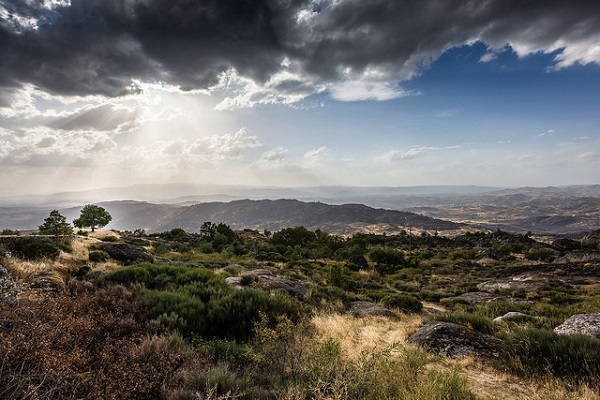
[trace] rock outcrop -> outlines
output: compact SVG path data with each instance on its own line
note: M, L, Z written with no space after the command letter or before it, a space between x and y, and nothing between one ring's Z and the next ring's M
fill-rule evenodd
M274 276L274 272L269 269L256 269L258 270L248 271L243 273L238 277L229 277L225 279L227 283L239 289L246 287L255 287L267 290L283 290L296 297L300 300L305 300L309 293L309 289L305 282L285 279Z
M600 339L600 314L577 314L568 318L565 322L554 329L555 333L564 335L573 334L581 334L591 336Z
M466 301L471 304L475 304L486 303L492 301L503 300L507 300L507 298L503 296L496 295L489 292L482 291L480 292L472 292L464 293L460 295L453 297L442 299L443 302L448 302L450 301L462 299Z
M432 352L451 358L462 358L470 356L481 357L494 357L499 355L504 346L504 341L492 336L478 332L457 324L439 321L430 321L421 327L421 329L409 337L408 342L418 345L427 349Z
M398 318L398 316L392 311L382 306L375 303L364 301L355 301L349 303L347 308L349 312L354 313L361 317L369 315L378 316L382 316L392 318Z
M130 244L124 243L101 243L96 245L100 251L102 250L109 254L112 259L122 262L127 265L137 262L152 262L154 261L153 257L144 250Z
M7 270L0 264L0 303L5 303L12 304L17 301L17 288L15 284L12 280Z
M514 290L518 290L520 289L528 291L536 291L543 287L546 282L542 282L525 279L518 279L514 278L511 280L506 280L500 279L492 280L481 283L476 287L482 291Z
M513 312L507 312L507 313L503 315L493 319L493 322L498 323L499 323L512 320L522 319L520 320L527 319L534 319L535 317L530 316L520 312L516 312L512 311Z

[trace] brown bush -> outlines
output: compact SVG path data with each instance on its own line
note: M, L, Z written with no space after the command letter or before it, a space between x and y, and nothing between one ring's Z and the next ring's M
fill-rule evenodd
M121 286L112 286L74 297L62 294L42 302L22 302L11 306L0 304L0 398L31 398L40 399L59 398L63 399L84 398L124 399L129 398L160 398L162 391L172 385L170 381L174 372L185 360L185 356L169 348L168 339L160 337L153 326L144 322L142 306L134 292Z

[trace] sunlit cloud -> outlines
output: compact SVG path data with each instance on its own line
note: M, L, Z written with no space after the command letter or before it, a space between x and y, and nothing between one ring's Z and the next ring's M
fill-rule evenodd
M376 158L376 160L384 162L389 163L406 160L410 160L423 157L432 152L439 150L441 148L435 147L414 147L405 151L395 150L389 152L383 155Z

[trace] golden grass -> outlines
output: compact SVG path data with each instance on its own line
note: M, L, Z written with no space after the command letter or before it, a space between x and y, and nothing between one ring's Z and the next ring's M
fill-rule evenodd
M109 261L94 263L90 263L90 265L94 270L98 270L102 272L109 272L121 267L121 264L113 260L107 260Z
M497 399L520 400L530 399L541 400L549 399L554 400L580 399L585 400L600 400L600 394L589 387L585 386L574 388L566 387L564 383L557 380L549 380L545 381L516 376L500 372L491 366L472 358L457 360L446 359L442 358L429 364L429 369L450 371L458 366L468 380L469 387L478 398L485 399ZM348 314L316 314L311 320L316 330L316 337L321 340L332 339L340 343L343 352L353 359L357 359L362 352L385 348L395 344L395 354L399 354L410 345L406 343L406 339L420 327L426 318L422 315L408 314L401 314L400 319L396 321L383 317L372 316L361 318Z
M394 344L404 344L408 336L418 329L423 322L424 316L412 314L401 314L400 320L395 321L385 317L373 316L358 318L348 314L318 314L311 320L317 331L317 337L324 339L333 339L339 342L343 351L351 357L358 357L362 351L368 351L377 348L381 349Z
M107 236L114 236L120 239L121 237L119 232L115 232L110 230L101 229L97 229L93 232L92 233L90 229L85 230L90 238L95 238L99 239L103 238Z

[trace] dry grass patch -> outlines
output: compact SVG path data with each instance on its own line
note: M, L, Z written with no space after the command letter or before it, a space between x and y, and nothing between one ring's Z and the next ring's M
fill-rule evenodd
M393 347L392 358L402 357L413 347L405 343L406 339L420 327L424 321L424 317L420 315L401 315L399 322L376 316L357 318L348 314L320 314L313 317L311 321L316 330L315 337L319 341L333 340L340 344L341 349L350 359L359 360L365 353ZM459 360L439 359L433 357L427 363L425 371L451 372L458 371L467 379L469 388L479 399L498 399L519 400L532 399L543 400L547 399L564 400L571 399L600 400L600 394L592 388L585 386L570 388L558 380L542 380L528 379L500 372L492 367L472 358Z
M528 379L500 372L473 359L452 362L462 364L464 372L468 378L470 389L479 397L483 399L531 400L569 400L573 399L586 400L600 400L600 394L588 386L584 385L577 387L572 387L558 380L549 379L545 380L539 379Z
M423 317L415 314L400 314L400 320L395 321L384 317L370 316L358 318L350 314L324 314L313 317L312 322L316 330L316 336L320 339L332 339L339 342L343 351L352 357L356 357L365 351L370 351L376 348L385 348L395 344L404 344L408 336L416 331L423 324Z

